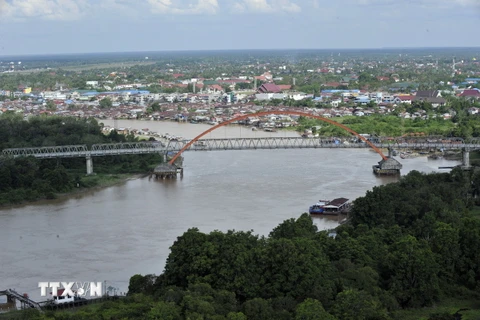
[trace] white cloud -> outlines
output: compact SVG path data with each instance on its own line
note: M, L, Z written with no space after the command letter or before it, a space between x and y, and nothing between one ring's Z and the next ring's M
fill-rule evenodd
M218 0L193 0L185 1L179 4L179 0L175 0L175 5L172 0L147 0L151 7L153 13L166 14L189 14L193 15L202 14L214 14L218 12L219 7Z
M17 20L27 18L39 18L47 20L77 20L84 14L89 5L88 0L14 0L10 1L4 0L0 0L0 16L4 19L10 19Z
M262 13L285 12L296 13L301 12L301 7L297 4L291 0L241 0L234 3L233 8L233 12L245 12Z
M116 12L122 14L133 15L147 9L152 13L163 14L214 14L218 12L219 8L218 0L149 0L145 1L131 0L0 0L0 15L1 19L18 20L23 20L29 18L38 18L46 20L76 20L87 14L87 9L89 13L96 12L102 14Z
M449 7L459 7L480 6L480 0L406 0L402 1L390 0L354 0L350 2L362 5L374 6L376 5L380 6L391 5L398 5L404 7L422 6L424 7L431 6L431 8L436 8L440 7L444 8Z

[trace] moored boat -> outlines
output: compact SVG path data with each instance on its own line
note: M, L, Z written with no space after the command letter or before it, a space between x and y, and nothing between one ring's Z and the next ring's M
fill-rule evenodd
M349 211L351 204L349 203L349 199L343 198L337 198L332 200L320 200L314 205L310 206L309 211L310 214L337 215L340 214L345 214Z

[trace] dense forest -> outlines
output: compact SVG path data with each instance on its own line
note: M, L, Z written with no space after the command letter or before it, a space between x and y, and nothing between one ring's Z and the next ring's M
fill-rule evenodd
M235 231L203 233L193 227L174 241L162 275L135 275L130 280L128 296L116 302L108 302L71 312L48 312L41 315L32 310L28 315L33 319L185 319L240 320L247 319L356 320L421 319L436 320L459 319L453 314L464 315L463 319L478 319L480 315L480 223L477 206L480 187L480 172L464 171L458 168L448 173L424 174L414 171L401 178L399 182L376 187L354 201L349 222L338 227L334 236L327 231L318 231L308 214L284 221L266 237L260 237L250 232Z
M57 194L70 192L75 189L92 187L103 183L106 179L113 180L117 174L146 173L163 159L158 155L128 155L124 156L99 157L94 159L94 176L85 176L86 166L84 158L61 159L38 159L31 157L13 158L0 156L0 205L13 204L45 198L55 198ZM22 116L11 114L2 114L0 118L0 151L7 148L35 147L83 144L89 146L96 143L106 143L136 141L136 137L120 135L114 130L108 135L104 135L101 130L101 126L95 119L80 119L69 117L34 117L24 120Z

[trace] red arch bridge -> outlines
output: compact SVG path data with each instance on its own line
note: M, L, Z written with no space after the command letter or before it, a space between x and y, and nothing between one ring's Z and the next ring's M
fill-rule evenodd
M91 149L84 145L54 146L48 147L3 149L2 156L15 157L32 156L39 159L60 158L86 158L87 166L87 174L93 173L93 157L110 156L134 154L147 154L156 153L181 155L180 151L217 151L240 150L273 149L291 149L322 148L337 149L360 148L372 148L368 143L350 138L341 138L323 137L313 138L291 137L269 137L267 138L241 138L219 139L200 139L192 143L193 140L158 142L143 142L100 144L92 145ZM413 139L407 142L403 141L393 141L388 138L376 137L372 143L381 153L381 161L386 161L394 158L394 151L407 150L464 150L464 159L468 160L468 151L480 149L480 141L465 141L454 138L441 140ZM382 153L382 149L390 150L387 156ZM169 159L172 166L178 157ZM468 166L468 162L463 164Z
M191 140L158 142L160 141L104 144L93 144L90 149L85 145L54 146L48 147L3 149L2 155L12 157L31 156L41 159L82 157L86 158L87 174L93 173L93 157L136 154L160 153L166 155L173 154L168 163L158 167L160 175L162 171L171 172L173 167L180 168L176 161L184 151L190 151L250 150L265 149L328 148L332 149L345 148L371 148L380 155L381 159L378 165L374 165L373 170L377 173L384 174L398 173L402 166L394 157L394 150L414 149L419 150L463 150L463 165L469 167L469 150L480 149L480 139L464 140L460 138L418 137L405 137L393 139L386 137L376 137L368 139L347 127L330 119L302 112L290 111L268 111L248 114L225 121L207 130ZM289 137L245 138L213 139L201 139L212 131L237 121L253 117L267 116L277 114L310 117L337 126L353 135L347 138L318 137L314 138ZM388 155L383 154L382 150L389 150Z

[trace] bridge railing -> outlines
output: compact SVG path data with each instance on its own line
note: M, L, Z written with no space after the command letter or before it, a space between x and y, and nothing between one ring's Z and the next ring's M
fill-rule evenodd
M45 158L68 157L83 157L88 155L89 151L86 145L69 145L65 146L54 146L31 148L20 148L4 149L2 152L3 155L8 156L18 157L23 156L33 156L39 158Z
M269 137L267 138L240 138L208 139L200 139L190 146L186 151L238 150L257 149L288 149L293 148L297 149L304 148L370 148L370 146L364 142L357 139L335 138L312 138L290 137ZM476 145L467 144L459 140L432 140L428 141L419 139L403 141L388 140L379 138L370 141L378 148L385 148L402 149L406 148L417 149L430 149L434 148L441 149L459 149L465 147L479 147L480 144ZM167 147L168 150L177 149L177 147L173 148ZM187 139L184 143L191 142Z
M345 142L335 138L312 138L290 137L263 137L261 138L242 138L208 139L201 139L192 144L188 150L196 151L215 150L234 150L257 149L278 149L301 148L326 148L330 147L345 148L349 147L364 148L370 147L366 143L352 142Z
M33 156L37 158L48 158L93 157L114 155L131 154L166 153L175 153L182 149L191 140L169 141L164 143L159 141L145 142L133 142L102 144L94 144L89 151L86 145L55 146L49 147L3 149L2 155L17 157L24 156ZM194 151L235 150L313 148L369 148L369 145L354 138L317 137L313 138L289 137L265 137L263 138L236 138L214 139L201 139L192 144L187 150ZM472 150L480 149L480 139L472 139L464 141L458 138L438 138L423 137L416 139L409 137L398 139L376 137L370 140L377 148L409 149L440 149L449 150L467 148Z
M102 156L109 155L128 154L151 153L157 153L165 150L165 145L161 142L155 141L150 142L131 142L111 144L96 144L92 145L91 152L91 156Z

